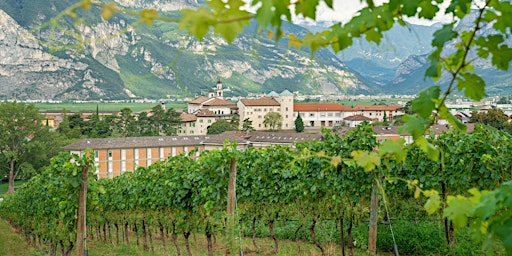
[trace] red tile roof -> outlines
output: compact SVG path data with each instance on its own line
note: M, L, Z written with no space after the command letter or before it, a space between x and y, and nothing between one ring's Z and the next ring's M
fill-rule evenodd
M294 112L299 112L310 111L308 112L317 111L354 111L354 109L337 103L323 103L319 104L294 104Z
M279 102L277 102L274 98L270 97L263 97L259 99L241 99L241 102L246 106L280 106Z
M357 105L353 108L356 110L359 111L395 111L401 108L403 106L394 104L395 105Z

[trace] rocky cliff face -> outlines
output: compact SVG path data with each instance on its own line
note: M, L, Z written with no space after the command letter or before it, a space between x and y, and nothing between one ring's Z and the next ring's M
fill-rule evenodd
M0 98L8 98L15 94L19 98L44 99L114 99L134 97L159 98L192 96L204 93L220 78L225 86L231 88L231 95L245 95L251 92L259 93L287 89L304 93L333 94L367 93L371 91L332 54L323 49L312 58L309 52L288 48L286 42L276 43L259 34L256 26L249 27L234 43L229 45L219 37L211 35L201 42L180 31L176 23L156 22L152 27L142 26L131 26L137 18L118 14L107 22L100 19L98 8L84 13L85 22L77 28L84 40L85 45L78 45L72 34L74 24L67 19L60 20L57 27L39 27L71 3L67 0L49 0L47 4L39 7L19 0L5 0L0 7L9 12L0 11ZM186 7L193 8L198 6L197 0L117 0L118 5L128 8L156 8L160 11L172 11ZM302 28L288 24L287 31L298 34L305 33ZM175 12L165 15L179 15Z
M199 6L197 0L117 0L116 2L121 6L139 9L156 9L162 11L173 11L180 10L184 8L194 8Z
M11 17L0 9L0 95L7 97L15 96L23 98L32 95L38 95L42 99L51 99L60 94L66 94L67 89L80 83L84 90L89 90L94 91L99 95L103 94L100 89L94 86L95 82L93 78L89 75L88 65L81 62L70 59L59 58L44 51L38 43L38 39L33 36L26 30L19 26ZM80 97L80 91L77 91L74 96Z

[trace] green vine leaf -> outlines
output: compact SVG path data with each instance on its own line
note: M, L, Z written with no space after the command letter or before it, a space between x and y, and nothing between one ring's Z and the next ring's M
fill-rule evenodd
M117 7L115 2L111 2L103 6L101 13L101 17L105 20L109 20L113 14L115 14L117 11Z
M405 148L405 140L402 138L395 140L387 140L382 143L379 147L379 154L381 157L384 156L388 156L392 159L396 160L397 162L401 162L405 161L407 155L407 151Z
M194 10L190 10L186 9L182 10L183 16L179 24L179 29L186 29L188 32L196 37L200 40L202 40L208 31L211 25L215 24L215 19L213 15L205 8L201 8Z
M476 101L480 101L485 95L486 97L485 90L485 81L479 76L473 73L463 73L457 78L458 84L457 86L459 91L465 90L464 91L464 95Z
M412 110L416 112L422 118L426 119L430 117L432 113L436 106L435 101L439 98L441 90L439 86L432 86L422 90L419 94L419 96L412 101Z
M363 168L365 172L369 172L373 170L378 166L380 166L380 160L381 160L379 156L376 152L369 152L361 150L356 150L351 153L351 155L354 159L355 160L357 165Z
M146 23L148 26L152 26L154 19L159 17L159 16L156 10L152 9L145 9L140 12L141 21L142 23Z
M460 195L456 196L448 196L447 201L448 207L444 209L443 216L451 220L454 224L456 228L460 228L466 226L468 222L468 215L472 208L473 204L470 199L467 198Z
M427 197L428 199L425 204L424 207L428 214L432 214L438 211L440 207L440 204L441 202L439 193L435 190L426 190L428 191L423 191L423 195Z

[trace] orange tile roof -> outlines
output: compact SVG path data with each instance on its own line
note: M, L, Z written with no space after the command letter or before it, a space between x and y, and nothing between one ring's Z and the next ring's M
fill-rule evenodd
M194 114L198 117L215 117L215 116L214 112L210 111L211 110L202 109L197 112Z
M241 99L241 102L246 106L280 106L280 105L274 98L270 97L261 97L263 98L255 99Z
M298 112L309 111L309 112L316 111L354 111L354 109L337 103L323 103L319 104L294 104L294 112Z
M207 101L202 105L207 106L228 106L235 107L236 105L236 103L228 101L223 99L218 98L214 98L212 99Z
M208 100L209 98L205 96L201 96L197 97L191 101L187 103L190 104L200 104Z
M394 104L392 105L356 105L354 108L354 110L361 111L395 111L402 108L402 106Z
M196 115L192 114L184 113L183 112L180 116L182 122L188 122L195 121L197 120Z

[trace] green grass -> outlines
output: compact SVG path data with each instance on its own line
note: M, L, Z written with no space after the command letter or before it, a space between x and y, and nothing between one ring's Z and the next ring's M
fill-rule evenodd
M68 111L96 111L97 106L100 111L119 111L123 108L127 107L135 112L145 110L149 110L154 107L158 103L94 103L35 103L35 106L41 110L58 110L60 111L64 109ZM176 103L167 103L166 106L167 109L173 108L176 109L186 109L186 102L180 102Z
M0 197L5 197L6 192L7 194L8 186L8 181L5 181L0 183ZM26 182L26 180L18 180L17 182L16 180L14 184L16 188L16 186L20 186L22 184Z
M29 247L27 245L20 235L20 234L15 231L4 219L0 219L0 255L11 256L17 256L30 255L33 250Z
M153 235L153 239L154 253L150 251L144 251L142 244L142 237L139 237L139 245L136 244L136 237L132 232L129 238L131 243L127 244L120 238L120 242L118 245L115 238L115 231L112 229L112 241L103 242L88 238L87 244L88 255L92 256L137 255L147 256L154 255L164 255L163 246L160 235ZM279 255L283 256L294 255L321 255L320 250L316 248L313 244L306 242L295 242L288 240L279 240L279 254L273 254L273 240L266 238L259 238L256 240L257 248L253 247L251 238L247 237L242 239L244 255ZM5 220L0 219L0 256L5 255L27 255L31 256L36 255L49 255L48 247L43 246L36 248L31 248L21 236L13 230ZM207 255L208 251L205 235L200 234L192 234L189 239L191 247L192 255ZM225 241L223 235L218 235L213 239L214 245L214 255L225 255ZM341 255L340 245L336 244L329 244L325 243L326 255ZM176 249L173 244L171 238L166 238L166 244L168 255L176 255ZM179 235L178 240L181 255L186 255L186 251L183 236ZM365 250L355 249L355 255L368 255ZM60 252L60 246L57 250ZM72 255L76 255L73 251ZM237 255L237 253L231 255Z

